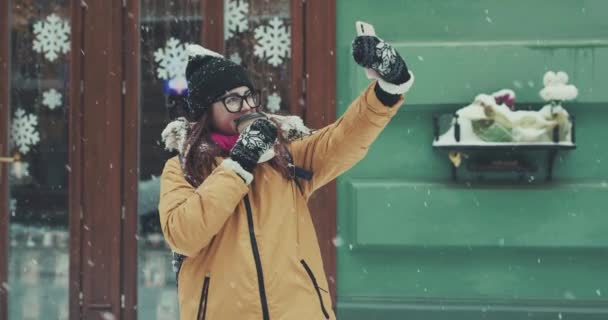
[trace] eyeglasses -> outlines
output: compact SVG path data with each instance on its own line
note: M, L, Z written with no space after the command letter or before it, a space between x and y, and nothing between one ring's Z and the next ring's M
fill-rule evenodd
M215 101L221 101L228 112L232 113L236 113L241 112L245 101L250 108L255 109L259 108L261 104L260 92L256 90L252 91L248 91L245 95L242 96L235 93L232 93Z

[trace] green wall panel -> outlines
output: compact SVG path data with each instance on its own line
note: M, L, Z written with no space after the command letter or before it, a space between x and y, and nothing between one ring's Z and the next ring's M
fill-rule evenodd
M349 210L353 223L354 245L369 247L455 247L560 248L568 247L581 248L608 248L608 233L605 225L596 223L605 219L606 208L588 205L606 196L608 192L608 185L567 185L552 187L481 186L477 187L382 180L351 180L349 191L353 199ZM568 198L554 196L568 194Z
M355 21L362 20L374 24L379 35L397 48L416 75L416 84L406 98L406 104L372 146L366 158L338 180L338 314L340 319L608 319L608 165L608 80L608 1L538 0L534 1L350 0L337 0L338 116L369 82L350 56ZM504 88L515 89L517 108L539 108L542 102L537 92L542 88L542 76L548 70L565 70L579 90L579 98L565 107L577 118L577 150L559 153L555 166L553 182L545 182L546 154L541 152L529 154L540 170L522 180L505 176L482 180L462 171L462 182L452 183L446 153L431 148L433 115L452 112L471 102L477 93L489 93Z
M416 74L416 87L427 89L412 92L407 102L411 104L446 104L451 103L468 104L477 93L491 93L502 88L511 88L517 92L516 100L520 102L537 103L542 102L538 92L544 86L542 79L545 72L550 70L567 72L574 83L582 90L577 101L581 103L590 103L608 101L608 90L605 90L605 74L596 71L608 67L608 41L597 44L590 42L579 43L575 48L568 42L548 44L538 44L532 41L507 43L493 43L489 42L445 44L439 43L411 44L396 44L396 49L404 55ZM351 64L347 74L351 86L358 87L365 85L367 78L358 76L363 72L357 65Z

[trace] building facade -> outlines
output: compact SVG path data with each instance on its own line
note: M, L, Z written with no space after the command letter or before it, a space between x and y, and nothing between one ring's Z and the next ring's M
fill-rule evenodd
M310 128L319 128L334 121L369 82L350 55L357 20L371 22L380 36L396 47L417 77L404 105L361 163L315 195L310 202L338 315L342 319L598 319L608 318L607 236L608 150L604 125L608 117L606 81L602 77L608 69L608 4L601 0L472 1L406 0L103 0L70 1L0 0L0 319L177 319L177 303L174 275L158 221L158 178L164 163L172 154L164 150L159 136L165 124L180 115L184 102L185 45L198 42L247 67L262 93L266 112L299 114ZM567 72L578 89L578 98L566 106L576 120L576 148L562 149L511 150L500 158L502 173L483 171L462 152L463 165L457 168L444 150L433 148L436 119L470 104L477 94L507 88L515 91L517 110L536 110L542 106L543 75L550 70ZM531 161L530 166L513 165L515 156Z

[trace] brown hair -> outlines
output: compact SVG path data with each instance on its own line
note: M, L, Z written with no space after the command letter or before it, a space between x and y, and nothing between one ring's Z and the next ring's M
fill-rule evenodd
M218 146L211 138L212 121L211 110L207 110L191 129L190 133L186 141L186 150L184 154L183 162L186 179L194 186L197 187L210 175L215 166L217 166L216 157L227 157L230 155ZM293 179L293 173L289 166L291 159L287 146L287 142L280 130L280 126L274 119L270 119L279 127L279 132L275 149L276 156L269 161L272 167L281 172L284 177L288 179Z

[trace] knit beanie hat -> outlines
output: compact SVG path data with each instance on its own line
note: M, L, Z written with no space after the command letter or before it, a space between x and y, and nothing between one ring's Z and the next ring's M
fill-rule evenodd
M188 95L187 99L188 103L187 112L190 121L197 121L211 105L214 101L228 91L241 86L245 86L253 91L253 85L247 74L246 69L217 53L207 49L199 45L188 45L188 51L189 59L186 69L186 77L188 89Z

